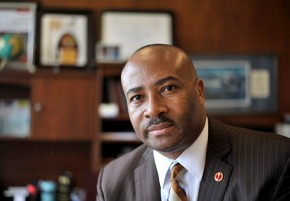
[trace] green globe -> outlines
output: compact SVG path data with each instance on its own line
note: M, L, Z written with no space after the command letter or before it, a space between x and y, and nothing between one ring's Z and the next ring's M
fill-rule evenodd
M17 58L22 53L23 49L23 41L20 35L16 34L2 34L4 35L0 36L0 59L10 60L13 59Z

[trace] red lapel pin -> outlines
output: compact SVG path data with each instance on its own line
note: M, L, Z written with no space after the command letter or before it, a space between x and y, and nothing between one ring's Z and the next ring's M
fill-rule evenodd
M214 178L216 182L218 182L222 181L223 177L223 173L222 172L218 172L216 173Z

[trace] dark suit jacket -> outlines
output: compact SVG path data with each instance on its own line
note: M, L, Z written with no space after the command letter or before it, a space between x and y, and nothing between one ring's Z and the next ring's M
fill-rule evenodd
M259 200L266 201L270 200L281 201L290 201L290 139L276 134L264 133L242 128L227 125L209 118L209 137L204 175L200 185L199 198L200 201L250 201ZM152 150L144 145L142 145L133 151L113 161L100 171L97 188L97 201L161 201L160 187ZM216 182L214 177L217 172L222 172L224 177L220 182Z

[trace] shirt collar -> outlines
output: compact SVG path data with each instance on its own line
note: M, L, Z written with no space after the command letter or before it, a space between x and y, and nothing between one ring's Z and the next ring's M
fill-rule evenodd
M166 175L172 163L177 162L184 166L191 174L199 180L201 181L203 175L206 157L207 144L208 140L208 119L206 118L205 126L204 127L200 135L199 136L192 145L185 150L175 161L172 159L166 157L154 150L153 152L154 156L154 158L158 173L160 185L163 186L165 181Z

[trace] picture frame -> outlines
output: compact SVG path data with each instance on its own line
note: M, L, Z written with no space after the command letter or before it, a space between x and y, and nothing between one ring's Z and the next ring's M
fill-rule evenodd
M39 45L38 58L37 62L40 67L59 68L68 68L66 67L82 69L94 67L94 42L94 35L95 31L93 30L91 25L93 20L92 12L89 10L62 10L51 8L45 8L39 14L39 34L38 41Z
M222 115L223 114L275 114L278 109L278 89L277 85L278 79L278 58L276 54L252 54L244 55L240 54L224 55L190 55L195 66L200 79L204 80L205 92L205 99L206 107L209 113Z
M97 62L125 62L131 55L134 51L143 46L148 44L157 43L170 44L174 44L174 14L170 11L158 11L136 10L102 10L100 17L100 38L98 46L101 47L97 53ZM104 56L104 49L107 49L108 46L110 50L113 47L118 50L117 55L116 53L111 57L108 58L106 54Z
M250 96L249 81L250 65L248 61L242 61L244 60L236 61L231 60L227 61L223 61L218 60L214 61L199 61L195 62L197 72L199 76L205 83L207 108L213 108L248 107L250 104Z
M4 20L0 20L0 35L1 39L2 47L0 51L0 58L1 60L0 69L6 69L23 70L31 72L35 72L35 49L37 13L38 4L35 2L0 2L0 19L6 19Z

